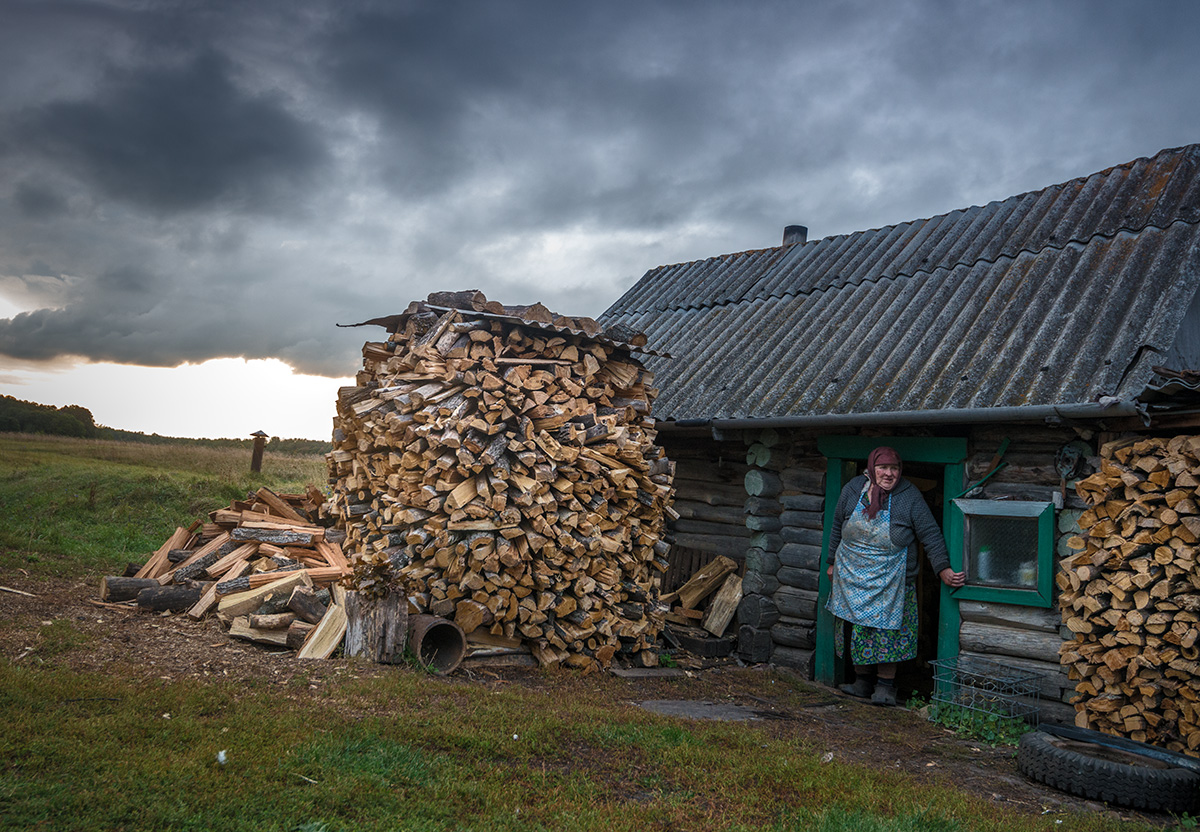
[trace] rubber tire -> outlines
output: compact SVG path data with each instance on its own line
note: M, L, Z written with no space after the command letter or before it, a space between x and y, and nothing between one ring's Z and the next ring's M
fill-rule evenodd
M1018 770L1032 779L1071 794L1120 806L1162 812L1194 812L1200 803L1200 774L1125 750L1106 747L1092 743L1052 736L1039 730L1022 735L1018 745L1017 760Z

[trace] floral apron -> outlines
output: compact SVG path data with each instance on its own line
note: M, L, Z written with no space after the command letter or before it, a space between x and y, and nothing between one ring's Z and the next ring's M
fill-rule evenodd
M893 546L890 537L890 503L871 520L865 513L868 483L863 490L852 514L844 524L827 609L836 617L852 624L851 657L856 664L888 663L912 658L916 652L916 629L917 617L915 589L906 585L907 549ZM844 652L844 631L839 625L836 629L836 652L840 657Z

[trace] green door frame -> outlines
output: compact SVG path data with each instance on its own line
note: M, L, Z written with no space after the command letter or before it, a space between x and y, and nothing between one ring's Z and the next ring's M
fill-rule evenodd
M834 618L825 608L831 582L826 573L829 556L828 550L834 510L844 484L852 478L856 460L866 460L871 450L881 445L893 446L905 461L944 465L942 531L949 544L948 527L951 501L965 486L967 440L963 438L828 436L818 438L818 449L827 459L825 505L819 578L814 675L816 681L832 685L842 682L842 666L834 657ZM958 604L948 587L940 586L939 624L936 658L943 659L958 655L960 618ZM950 548L951 565L957 571L962 569L962 552Z

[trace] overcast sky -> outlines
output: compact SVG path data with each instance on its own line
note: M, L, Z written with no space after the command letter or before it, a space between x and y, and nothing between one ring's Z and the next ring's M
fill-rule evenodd
M243 436L260 428L274 435L328 438L336 387L359 368L361 344L383 330L336 327L395 311L435 290L477 288L506 304L540 302L563 314L597 316L646 271L659 265L779 244L785 224L807 224L810 239L903 222L1040 188L1200 139L1200 2L951 2L880 0L873 2L498 2L117 0L86 2L0 0L0 394L53 404L83 404L108 426L171 435Z

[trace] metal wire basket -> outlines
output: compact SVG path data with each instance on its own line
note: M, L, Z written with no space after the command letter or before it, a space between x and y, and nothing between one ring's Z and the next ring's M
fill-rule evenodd
M934 690L931 701L1007 720L1020 720L1035 726L1039 723L1041 674L987 659L971 656L959 656L930 662L934 670Z

